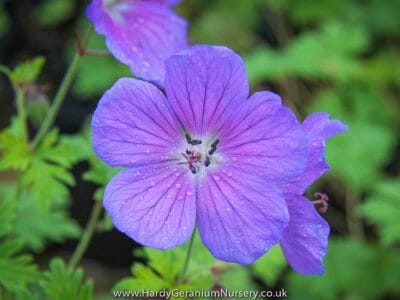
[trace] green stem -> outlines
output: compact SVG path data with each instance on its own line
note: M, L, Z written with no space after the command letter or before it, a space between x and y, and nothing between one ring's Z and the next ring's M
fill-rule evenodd
M190 239L186 255L184 263L182 269L179 281L182 282L184 279L186 275L188 268L191 255L194 243L194 239L196 234L196 229L195 229Z
M75 249L73 254L68 263L68 266L72 267L76 267L86 251L89 245L101 214L102 210L102 201L96 201L92 209L90 217L83 234L76 248Z
M27 119L27 116L25 108L25 94L23 89L17 89L16 92L16 96L17 108L20 124L21 124L22 134L25 141L28 141Z
M78 69L79 64L82 58L82 54L77 50L69 67L60 85L55 97L49 110L41 126L32 143L32 148L36 148L44 137L50 128L53 124L62 105L65 99L67 93L72 84L75 75ZM87 31L82 41L82 48L86 47L92 30L91 26Z

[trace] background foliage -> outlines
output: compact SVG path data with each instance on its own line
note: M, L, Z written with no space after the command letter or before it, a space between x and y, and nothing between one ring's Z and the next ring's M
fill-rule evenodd
M322 1L302 0L217 0L213 1L185 0L176 10L189 20L191 42L227 45L244 56L253 91L269 89L281 94L286 105L294 109L300 119L312 111L326 111L350 126L349 132L333 139L328 144L328 160L333 170L319 181L309 192L322 191L330 195L330 208L325 216L332 227L329 252L326 259L326 274L319 277L307 277L296 274L288 267L278 246L252 265L246 267L214 261L196 236L193 256L186 281L176 281L184 261L186 245L165 252L139 248L114 230L107 216L103 216L96 228L96 235L82 264L85 270L75 268L69 259L87 221L88 211L95 201L101 201L104 186L117 170L107 167L92 153L88 120L100 96L120 76L131 76L128 69L109 56L84 57L80 65L76 79L57 120L57 126L48 133L38 148L33 151L30 141L48 111L49 105L74 50L74 32L87 26L83 13L85 5L75 0L10 1L2 0L0 6L0 104L0 299L111 299L109 289L170 289L227 288L231 290L287 288L290 299L387 299L400 297L400 143L399 139L400 125L400 0L326 0ZM95 36L90 40L89 48L105 49L103 37ZM25 114L17 113L19 96L27 102ZM24 128L24 117L29 119L29 128Z

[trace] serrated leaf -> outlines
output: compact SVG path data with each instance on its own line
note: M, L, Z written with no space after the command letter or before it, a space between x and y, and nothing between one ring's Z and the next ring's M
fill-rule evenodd
M370 223L376 225L379 234L384 245L393 245L400 240L400 181L388 181L390 180L378 183L372 195L368 197L362 207L362 212Z
M79 237L81 231L79 226L76 221L68 217L65 207L53 207L46 213L44 213L40 210L35 202L35 198L26 195L22 201L20 201L17 213L17 221L15 227L15 235L25 242L25 246L36 252L42 251L47 242L61 242L69 238L75 238Z
M23 244L21 241L15 240L6 240L0 242L0 285L5 287L7 290L14 291L18 290L24 287L28 283L34 281L38 275L36 266L32 262L32 257L28 255L20 255Z
M11 75L11 79L15 86L35 81L40 73L45 63L45 61L44 57L35 57L35 58L25 61L21 63L12 71Z
M93 285L91 281L84 281L83 272L80 268L75 270L66 266L64 262L59 258L53 258L50 263L50 270L44 273L43 280L41 280L40 284L43 288L48 298L52 300L64 300L68 299L81 300L88 300L93 299Z
M80 149L77 149L75 141L79 137L69 136L62 136L60 139L57 130L53 130L46 136L40 146L32 155L29 167L22 177L22 181L25 185L29 186L32 192L32 196L36 198L36 201L43 211L48 211L52 203L56 202L60 203L65 202L69 195L68 186L74 186L75 180L69 170L72 168L73 164L85 158Z
M0 170L12 169L19 170L25 170L29 164L30 154L30 150L28 145L23 137L20 119L16 118L13 118L9 127L3 130L0 134L0 153L1 157L0 162Z
M15 218L16 210L16 202L9 199L0 199L0 238L4 236L12 230L12 226Z

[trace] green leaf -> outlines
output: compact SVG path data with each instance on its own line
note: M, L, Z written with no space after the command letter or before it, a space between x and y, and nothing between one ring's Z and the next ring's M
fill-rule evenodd
M76 1L64 0L46 0L41 2L39 6L36 7L33 13L35 19L40 25L49 27L56 26L64 22L73 16L75 9L76 5Z
M364 88L360 88L356 85L350 86L346 85L334 91L330 90L318 94L311 108L311 111L326 111L330 113L333 118L338 118L349 126L349 131L336 137L329 141L327 149L327 160L332 168L331 175L336 175L353 187L353 188L360 189L364 187L370 187L383 176L382 173L383 166L388 162L394 149L396 132L395 134L393 123L393 119L391 113L383 103L376 91L371 90Z
M0 132L0 171L8 169L21 170L25 170L29 164L30 154L30 150L28 145L23 137L21 124L20 119L14 117L11 122L11 125L7 128Z
M136 255L148 260L148 264L144 265L139 263L135 264L132 269L132 277L125 278L116 284L113 289L116 290L139 290L146 288L153 290L169 289L170 290L175 288L185 290L211 289L214 282L212 272L212 265L216 261L210 254L204 255L205 247L201 244L200 237L196 235L189 267L187 271L185 280L182 283L177 281L183 266L187 251L188 243L176 248L165 250L159 250L148 248L141 248L136 251Z
M254 84L266 79L280 79L289 76L296 76L301 78L321 80L322 79L332 79L344 82L350 78L357 76L362 71L362 66L356 57L365 49L369 42L367 33L362 28L355 26L350 28L347 26L338 22L331 22L324 25L320 30L312 32L306 32L294 40L285 49L273 50L269 48L260 48L245 58L250 80Z
M11 79L15 86L18 86L19 84L23 84L35 81L40 73L45 63L45 58L43 57L36 57L34 58L21 63L12 71L11 75Z
M263 256L259 259L253 264L251 265L252 269L256 275L268 284L268 286L274 286L277 281L280 277L280 276L287 265L286 260L278 244L272 248Z
M23 244L21 241L13 240L2 240L0 244L0 286L4 286L7 290L14 291L18 290L26 286L26 284L35 280L37 276L37 270L36 266L32 262L32 257L28 255L20 255Z
M390 251L368 243L362 243L349 239L345 240L331 240L329 250L325 261L326 273L322 276L305 276L293 273L289 276L286 285L292 299L324 299L328 300L345 299L379 299L391 293L399 293L398 282L398 271L400 267L400 258L397 251Z
M22 240L23 240L26 246L36 252L42 251L47 242L62 242L69 238L75 238L79 237L81 231L79 226L76 221L68 217L67 211L65 207L53 207L46 213L44 213L40 210L35 202L35 198L27 194L21 202L20 200L17 215L17 221L15 227L15 235Z
M50 270L44 273L43 279L40 283L48 297L52 300L65 300L69 299L80 300L88 300L93 299L93 285L91 281L84 281L83 272L80 268L75 270L66 266L60 258L53 258L50 263Z
M377 184L373 193L362 206L362 212L370 223L376 225L382 241L384 245L393 245L400 240L400 180L388 180Z
M9 233L12 229L15 217L16 204L14 200L12 199L0 199L0 237L4 236Z
M80 63L74 86L74 92L78 95L80 99L89 99L94 96L100 96L106 88L111 86L118 78L132 76L132 75L128 67L122 64L116 60L111 56L88 56ZM102 50L106 50L103 36L95 35L90 39L88 48L91 49Z
M113 290L138 290L147 289L155 291L160 290L164 288L168 288L170 285L169 283L159 276L151 269L142 264L138 263L133 266L131 270L134 277L132 278L127 278L123 279L116 284L113 288Z
M73 186L75 183L75 179L68 169L72 169L73 164L83 159L84 156L80 150L76 148L75 140L78 138L71 136L62 136L60 139L57 130L53 130L46 136L38 149L32 154L29 169L22 175L22 181L24 185L29 186L33 196L43 212L48 211L52 203L64 203L69 196L68 186Z

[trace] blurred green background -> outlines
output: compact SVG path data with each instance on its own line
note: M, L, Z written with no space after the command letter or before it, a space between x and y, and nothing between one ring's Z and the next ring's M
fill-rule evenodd
M329 141L326 155L333 170L314 184L308 196L317 191L328 193L331 205L325 215L332 228L325 275L308 277L295 274L287 265L279 248L275 248L252 266L243 267L215 262L200 244L196 245L191 269L197 276L184 288L273 289L286 288L290 299L400 299L400 5L400 0L327 0L323 1L301 0L186 0L176 7L177 12L189 20L189 35L192 43L226 45L242 55L246 63L252 91L271 90L281 95L285 104L291 107L301 120L313 111L326 111L349 126L349 131ZM101 57L84 57L80 66L75 83L57 120L61 133L48 138L53 158L59 152L57 171L45 164L38 164L25 181L34 187L34 193L26 191L25 199L15 204L10 200L17 183L15 169L22 170L26 167L16 153L17 167L4 164L7 144L10 152L24 152L7 127L15 108L13 92L5 75L0 77L0 126L3 131L0 135L0 257L0 285L11 291L17 290L19 299L41 299L43 292L33 293L39 286L49 294L57 283L51 274L41 275L36 270L45 271L54 256L69 257L89 215L93 199L101 200L102 188L115 172L102 164L91 151L87 122L100 96L121 76L131 76L128 69L109 56ZM36 80L37 85L29 112L31 133L36 130L74 51L75 33L88 25L83 14L86 3L74 0L12 1L0 0L0 64L13 68L20 63L37 56L45 57L43 70ZM94 299L111 299L108 291L117 283L120 288L150 287L155 289L174 286L173 274L185 255L181 248L165 252L138 249L132 254L135 245L113 229L105 216L82 264L87 278L94 279ZM93 36L89 48L105 49L102 36ZM57 269L68 278L60 262L53 260L53 274ZM15 236L21 245L7 252ZM41 284L35 284L32 278L41 278ZM37 177L49 177L47 181L38 181ZM12 272L27 275L13 277ZM11 219L15 224L9 230ZM129 270L133 263L132 275Z

